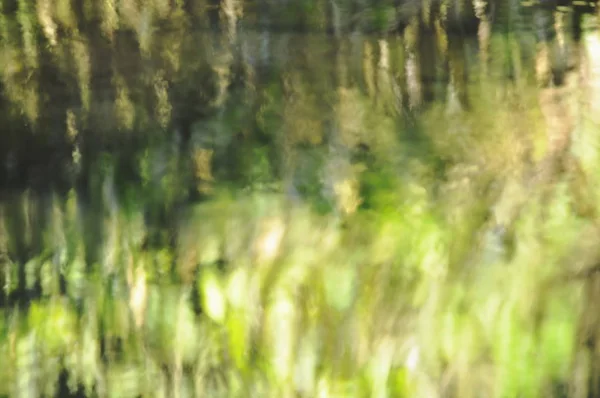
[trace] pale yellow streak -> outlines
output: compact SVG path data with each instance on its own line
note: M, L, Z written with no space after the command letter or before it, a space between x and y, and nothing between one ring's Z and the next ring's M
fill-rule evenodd
M52 46L56 45L56 34L57 26L53 19L52 10L52 6L49 0L37 0L37 11L38 19L42 27L44 34Z
M140 328L143 323L147 300L147 293L146 274L144 269L142 266L138 266L135 272L135 276L131 288L129 304L133 314L136 327Z
M132 130L135 117L135 108L130 96L128 88L125 83L125 81L120 75L116 74L113 80L117 94L114 106L119 127L128 130Z
M355 212L358 208L362 201L359 195L359 181L355 178L348 178L341 181L335 183L334 187L334 191L336 195L340 209L346 214L351 214Z
M279 253L281 245L285 232L285 225L282 219L278 217L276 217L263 221L260 227L261 232L256 243L257 257L258 263L269 262L276 258Z
M164 128L166 128L170 122L171 118L172 107L169 100L168 91L168 82L164 78L163 73L157 73L154 77L154 90L156 97L156 105L155 109L156 115L160 125Z
M75 115L72 109L68 109L66 113L66 117L67 135L70 141L73 142L76 138L78 134Z
M369 97L374 98L375 94L375 87L373 62L373 49L371 45L368 41L365 41L364 46L363 68L364 72L364 77L367 88L369 95Z
M77 21L74 13L72 9L70 0L56 0L55 7L55 16L59 23L71 31L77 31Z
M102 5L101 9L102 15L102 19L101 28L105 36L111 40L112 40L113 36L113 32L118 28L118 23L119 23L116 5L114 0L102 0Z
M81 37L77 37L77 40L73 40L73 46L72 50L77 71L77 80L80 92L80 97L83 110L87 112L89 110L90 102L90 90L91 68L90 57L88 51L87 42Z

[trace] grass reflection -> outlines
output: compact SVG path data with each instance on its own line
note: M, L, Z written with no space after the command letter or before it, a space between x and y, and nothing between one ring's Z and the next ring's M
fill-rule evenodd
M9 301L2 326L3 394L31 395L54 394L62 367L68 371L70 388L81 387L87 395L130 396L153 394L157 391L176 394L243 396L253 391L261 396L293 393L353 396L366 394L406 396L437 391L467 396L483 389L499 396L537 396L539 391L550 391L558 380L569 380L581 299L581 283L547 284L566 271L561 260L580 237L584 222L571 213L566 185L557 185L549 195L550 207L540 207L541 199L533 198L515 226L516 244L513 254L486 265L477 261L459 270L449 254L460 245L472 246L471 235L454 233L466 226L449 222L438 215L428 195L417 189L405 191L395 210L373 210L350 216L342 228L331 216L314 214L308 208L280 206L280 198L259 195L245 200L199 205L193 216L183 218L175 231L182 247L157 251L144 246L145 224L137 222L141 208L108 213L100 241L86 242L78 231L83 222L73 195L63 208L58 197L46 211L46 229L54 227L53 244L23 265L5 263L6 272L24 266L26 282L9 285L8 273L2 275ZM92 244L102 255L100 263L85 264L84 254ZM176 269L187 262L193 267L184 280ZM249 232L242 243L238 243L244 231L227 225L238 225ZM24 217L31 217L30 205L21 208ZM479 251L494 250L482 244Z
M277 2L185 2L85 1L77 8L68 1L17 1L12 9L3 2L0 15L3 132L0 139L2 197L0 211L0 395L15 396L289 396L464 397L597 396L598 276L597 107L597 31L589 30L577 40L573 31L582 28L575 8L560 17L540 6L527 11L515 2L498 3L497 20L484 2L372 2L368 8L352 1L298 2L285 9ZM505 28L530 11L542 25L517 35ZM476 21L477 38L452 29L464 19ZM556 54L568 54L569 62L558 63Z

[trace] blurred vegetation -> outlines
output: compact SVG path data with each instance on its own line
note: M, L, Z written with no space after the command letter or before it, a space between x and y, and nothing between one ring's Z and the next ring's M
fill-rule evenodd
M600 39L594 3L545 1L343 0L318 1L164 0L5 0L0 3L0 281L0 396L351 397L600 397L600 335L599 176Z

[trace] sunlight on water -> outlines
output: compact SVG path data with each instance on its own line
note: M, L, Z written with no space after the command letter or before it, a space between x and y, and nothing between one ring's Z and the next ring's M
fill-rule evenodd
M349 397L588 397L600 395L599 341L598 210L600 199L598 123L600 54L596 3L495 0L262 1L229 0L79 1L18 0L0 3L0 235L0 396Z

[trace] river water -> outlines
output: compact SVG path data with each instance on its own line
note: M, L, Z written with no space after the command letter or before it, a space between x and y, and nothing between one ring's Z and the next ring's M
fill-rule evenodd
M599 187L600 43L594 6L507 1L238 1L45 1L14 0L0 7L0 281L4 289L0 301L0 396L378 396L521 396L595 396L600 392L598 356L593 347L599 341L597 260Z

